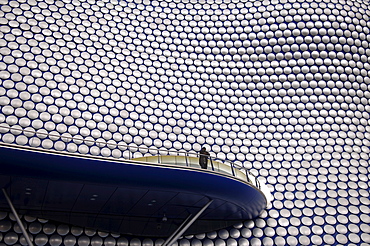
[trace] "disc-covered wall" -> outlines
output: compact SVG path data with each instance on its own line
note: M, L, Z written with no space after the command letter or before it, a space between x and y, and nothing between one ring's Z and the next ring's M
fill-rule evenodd
M336 0L266 0L262 1L230 0L185 1L113 0L12 1L0 0L0 142L91 155L120 158L128 158L126 145L172 150L199 151L201 146L206 146L213 156L239 162L266 181L274 195L275 201L258 219L236 225L232 228L182 239L180 245L369 245L370 241L369 195L370 31L370 6L368 1ZM37 227L32 234L36 245L127 245L128 241L119 241L119 236L87 235L81 240L69 228L67 233L47 233L49 225L31 220L28 229ZM5 214L0 222L0 242L7 245L24 243L19 230ZM136 239L132 244L155 245L155 239Z

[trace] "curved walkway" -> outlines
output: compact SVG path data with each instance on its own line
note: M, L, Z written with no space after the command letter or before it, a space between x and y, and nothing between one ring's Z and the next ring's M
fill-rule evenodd
M11 127L0 123L0 133L12 133L17 136L22 135L28 137L36 137L40 139L49 139L54 142L58 141L62 141L66 143L73 142L85 143L89 145L94 145L100 148L102 152L98 153L76 154L63 149L54 151L61 154L65 153L85 157L103 158L109 160L113 160L117 161L124 160L143 162L156 165L172 165L190 168L200 168L199 161L199 154L195 152L161 149L143 146L134 146L122 143L118 144L101 141L92 140L87 138L64 136L57 134L48 133L43 130L26 130L19 127ZM272 200L272 196L267 186L248 170L244 168L242 163L218 158L210 156L207 170L221 174L225 174L236 178L254 186L261 191L265 195L268 205ZM33 143L31 138L28 143L20 144L3 141L5 145L12 145L21 148L23 147L33 149L40 151L44 150L51 151L44 148L41 149ZM104 148L111 150L111 155L106 155L103 151Z
M214 201L188 230L186 234L196 234L212 231L230 226L236 223L257 217L266 207L268 202L263 192L253 185L227 174L193 167L182 167L171 164L145 162L137 160L124 160L58 152L54 151L0 144L0 187L6 189L15 207L25 215L53 220L85 227L91 227L101 230L126 234L162 237L167 237L190 215L195 215L210 201ZM6 211L7 205L0 198L0 209Z

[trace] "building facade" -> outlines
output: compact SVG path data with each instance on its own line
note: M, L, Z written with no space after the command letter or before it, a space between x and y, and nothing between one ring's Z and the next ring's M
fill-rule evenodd
M273 203L256 220L241 222L231 228L182 238L178 245L358 245L365 246L370 244L369 192L370 34L370 3L363 0L189 0L185 1L113 0L98 1L94 0L24 0L18 1L0 0L0 141L7 144L104 157L129 158L126 146L196 152L204 145L217 158L239 162L261 178L269 187L274 197ZM25 216L24 220L36 245L160 245L163 239L135 238L76 227ZM0 245L26 244L12 216L5 212L0 214Z

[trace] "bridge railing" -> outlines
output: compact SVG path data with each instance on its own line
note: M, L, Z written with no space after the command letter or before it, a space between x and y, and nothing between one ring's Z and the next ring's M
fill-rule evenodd
M48 149L71 153L80 153L77 151L73 152L67 148L68 143L81 144L89 146L96 146L95 151L82 152L80 154L96 156L108 158L113 158L119 160L132 160L143 161L158 164L165 164L190 167L195 168L201 168L199 164L199 153L192 151L188 151L174 150L162 148L157 148L142 146L135 146L124 143L117 143L106 141L101 141L87 138L50 133L43 129L36 130L24 129L20 127L11 127L6 124L0 124L0 143L14 144L18 146L24 146ZM209 156L207 170L215 172L229 175L252 184L260 189L260 183L255 175L253 175L250 171L243 167L242 163L218 158L213 156Z

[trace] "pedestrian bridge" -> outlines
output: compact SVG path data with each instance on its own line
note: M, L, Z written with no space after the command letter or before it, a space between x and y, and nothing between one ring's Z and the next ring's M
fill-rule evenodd
M128 159L76 154L17 145L0 143L0 188L7 192L16 210L21 214L99 230L129 235L170 238L177 232L185 235L203 233L225 228L234 224L257 217L271 201L271 195L265 184L240 165L212 158L209 161L207 170L199 167L197 154L184 152L155 155L146 154ZM9 207L5 199L0 195L0 211L9 211Z

